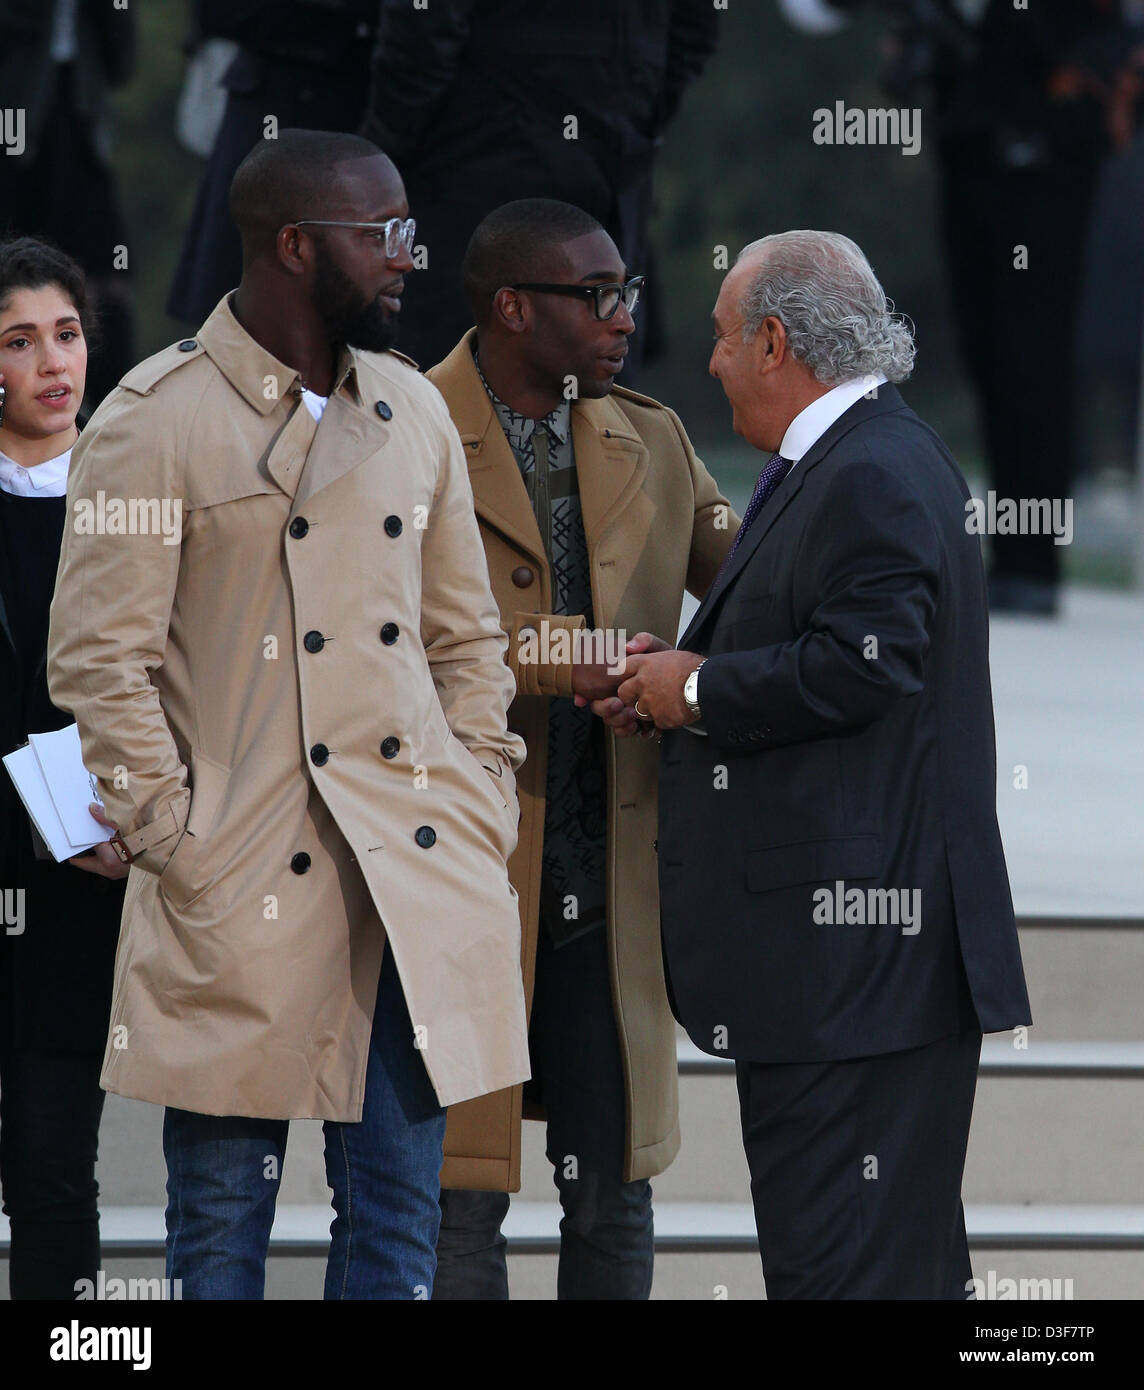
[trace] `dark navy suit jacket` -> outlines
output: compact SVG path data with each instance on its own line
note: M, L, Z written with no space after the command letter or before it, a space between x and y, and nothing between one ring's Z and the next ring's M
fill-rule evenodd
M967 486L940 438L907 407L895 387L887 385L850 407L803 457L769 500L678 645L708 655L698 683L705 738L685 729L665 734L662 746L658 848L663 940L673 1007L696 1045L710 1053L756 1062L812 1062L872 1055L918 1046L968 1027L991 1032L1031 1021L996 810L995 738L988 661L987 605L980 542L965 529ZM917 931L899 919L918 908Z

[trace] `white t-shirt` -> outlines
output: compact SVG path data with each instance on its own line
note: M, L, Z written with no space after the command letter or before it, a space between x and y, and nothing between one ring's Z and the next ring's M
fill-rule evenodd
M320 421L329 397L319 395L309 390L304 388L302 392L302 399L315 421Z

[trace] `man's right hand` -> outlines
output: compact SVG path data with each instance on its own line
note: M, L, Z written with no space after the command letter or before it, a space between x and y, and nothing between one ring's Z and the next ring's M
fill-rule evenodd
M613 694L598 698L586 699L576 692L574 699L578 706L589 704L592 711L619 736L630 736L634 734L651 737L656 731L650 722L640 720L633 709ZM629 655L673 650L672 644L649 632L639 632L626 642L625 653ZM624 678L622 674L615 678L613 691Z

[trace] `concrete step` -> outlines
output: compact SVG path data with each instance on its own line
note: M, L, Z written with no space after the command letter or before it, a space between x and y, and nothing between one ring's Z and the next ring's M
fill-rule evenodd
M1050 1295L1077 1300L1144 1300L1144 1263L1136 1251L1081 1251L1077 1250L975 1251L972 1270L982 1286L980 1297L1013 1296L1003 1280L1026 1281L1026 1297ZM684 1253L656 1253L652 1300L760 1300L766 1296L758 1253L721 1252L709 1254L688 1251ZM320 1257L273 1254L267 1265L266 1298L272 1300L321 1300L326 1265ZM554 1300L556 1295L557 1256L539 1254L510 1254L508 1260L510 1297L518 1300ZM109 1256L103 1261L106 1278L161 1279L165 1268L161 1256ZM0 1299L7 1299L7 1259L0 1259Z
M1007 1037L986 1039L964 1189L968 1200L1017 1202L1132 1201L1144 1190L1144 1108L1139 1077L1144 1063L1144 1044L1052 1043L1033 1035L1026 1050L1015 1050ZM673 1200L738 1201L747 1194L749 1178L740 1138L736 1090L731 1065L703 1055L683 1039L680 1047L682 1150L674 1165L655 1182L656 1193ZM98 1175L105 1206L162 1205L165 1199L165 1168L161 1148L160 1108L107 1096ZM327 1201L321 1124L301 1120L291 1125L281 1196L283 1204L319 1204ZM544 1125L528 1122L524 1127L523 1199L547 1202L554 1194L550 1166L544 1154ZM695 1074L696 1059L712 1074Z
M966 1204L966 1224L971 1248L982 1250L1144 1250L1144 1206L1124 1204ZM656 1249L665 1253L753 1252L758 1248L752 1207L749 1202L681 1202L658 1199L655 1204ZM158 1207L106 1207L101 1214L101 1246L108 1255L146 1255L162 1249L165 1237L164 1212ZM324 1255L328 1247L331 1213L328 1204L296 1205L278 1203L271 1238L271 1250L278 1256ZM513 1254L551 1254L559 1250L558 1203L514 1200L503 1228ZM0 1251L7 1252L9 1241L7 1218L0 1217Z
M1076 1040L1135 1040L1141 1037L1141 986L1144 981L1144 925L1136 919L1092 919L1092 924L1082 926L1066 919L1028 918L1019 935L1037 1037Z

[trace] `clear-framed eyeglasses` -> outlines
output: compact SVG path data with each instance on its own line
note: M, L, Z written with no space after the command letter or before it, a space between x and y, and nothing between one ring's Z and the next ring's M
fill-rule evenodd
M371 232L380 240L384 238L385 251L388 258L395 258L403 247L407 252L413 249L417 221L413 218L403 219L395 217L380 223L315 219L301 219L288 225L299 226L318 226L348 228Z
M579 285L543 282L521 282L507 287L516 290L573 296L592 300L596 319L607 320L614 316L622 302L630 313L634 313L646 278L642 275L630 278L624 284L614 283Z

